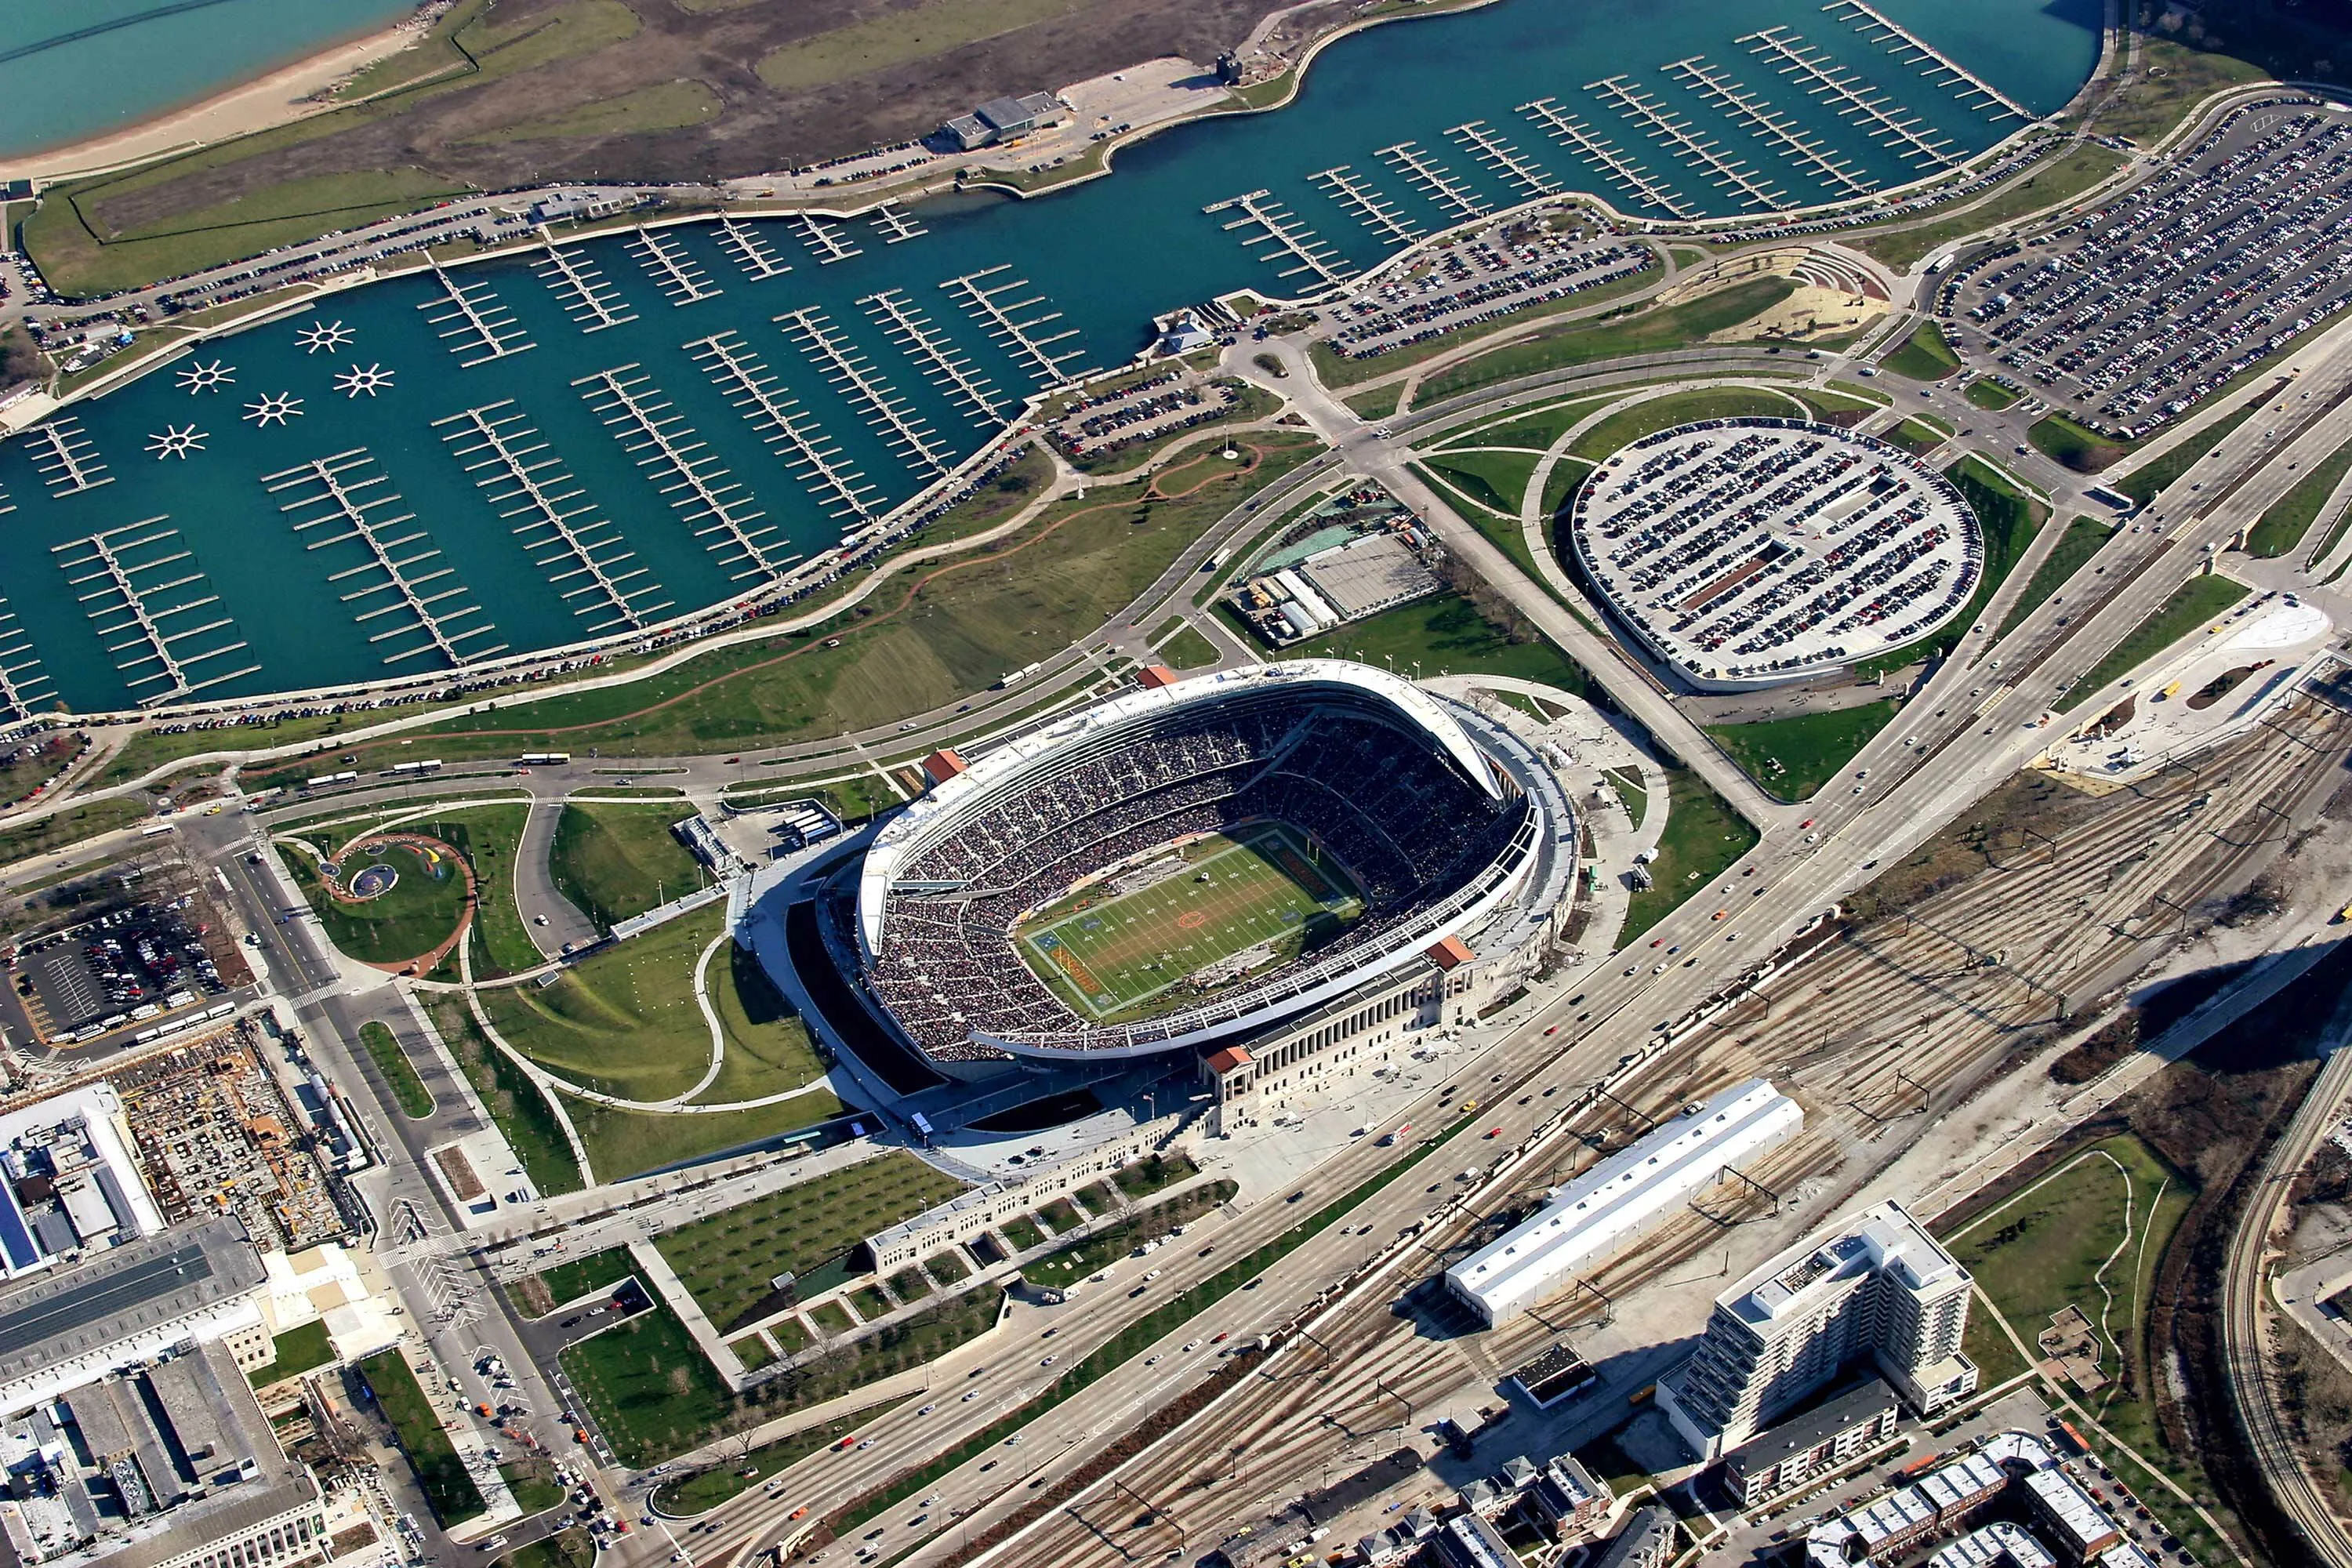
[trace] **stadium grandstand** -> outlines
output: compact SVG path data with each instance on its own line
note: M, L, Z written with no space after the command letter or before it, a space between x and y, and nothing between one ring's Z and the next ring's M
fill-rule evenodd
M1417 962L1457 963L1465 935L1507 924L1532 879L1552 896L1573 864L1574 831L1564 795L1534 752L1495 724L1386 672L1337 660L1297 660L1182 680L1157 679L966 761L944 752L927 764L931 789L880 830L858 866L853 916L856 962L871 1004L934 1062L1025 1057L1076 1061L1139 1056L1239 1037Z

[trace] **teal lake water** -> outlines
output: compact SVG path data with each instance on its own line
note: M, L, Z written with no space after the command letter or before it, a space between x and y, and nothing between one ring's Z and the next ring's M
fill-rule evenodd
M1262 187L1349 262L1369 266L1391 248L1307 178L1340 163L1428 231L1453 220L1374 154L1407 139L1496 208L1522 199L1445 133L1479 119L1555 178L1639 211L1637 198L1543 134L1517 108L1547 95L1639 160L1700 213L1733 213L1736 203L1582 85L1618 74L1802 203L1840 195L1660 68L1696 54L1872 178L1891 186L1912 168L1735 40L1781 25L1956 147L1976 152L2012 131L1806 0L1639 0L1602 8L1553 0L1510 0L1480 12L1379 27L1325 50L1292 108L1187 125L1122 153L1114 177L1029 203L964 198L916 209L928 233L892 246L868 219L839 230L861 253L824 266L785 222L749 224L792 271L755 281L706 225L660 230L721 293L681 306L620 237L566 247L595 268L634 321L584 332L529 258L462 267L448 276L493 299L533 348L467 366L471 336L440 338L433 277L407 276L334 297L299 315L217 340L66 417L112 482L62 494L47 439L29 433L1 447L0 588L15 623L0 623L0 665L39 707L117 708L159 693L143 632L122 610L78 541L156 520L123 561L151 617L184 658L231 642L246 646L190 664L204 699L352 682L446 668L439 650L386 664L418 643L405 609L362 619L391 601L359 540L307 548L343 529L296 529L322 508L279 509L317 488L270 494L263 477L363 447L374 510L395 559L440 551L408 571L448 618L460 656L562 646L594 633L610 602L551 559L433 422L509 399L564 472L619 541L641 609L667 616L756 586L720 534L699 535L661 472L642 468L576 381L632 364L721 483L740 484L772 562L831 547L843 529L684 345L730 330L888 504L915 494L934 476L893 451L773 317L811 307L930 427L951 462L994 434L949 400L861 302L897 289L1005 395L1038 384L941 283L999 264L1061 317L1093 367L1122 363L1147 342L1152 314L1246 286L1276 292L1276 272L1202 207ZM2095 59L2097 7L2082 0L1981 0L1963 8L1882 0L1881 9L2039 115L2064 103ZM300 398L300 415L267 426L244 418L248 404L279 393ZM184 458L149 455L152 437L194 426L205 445ZM374 366L392 374L375 395L343 396L335 378ZM210 391L183 386L183 372L218 361L235 379ZM300 335L336 322L350 340L311 353Z
M70 5L24 0L0 8L0 156L60 146L121 129L184 103L205 98L352 37L386 26L415 9L414 0L76 0Z

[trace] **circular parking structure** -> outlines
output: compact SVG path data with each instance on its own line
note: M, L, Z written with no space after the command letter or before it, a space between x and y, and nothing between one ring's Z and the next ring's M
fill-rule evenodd
M1912 645L1937 632L1961 611L1983 578L1983 542L1978 521L1955 487L1888 443L1811 421L1756 417L1706 421L1656 433L1623 447L1596 468L1580 490L1570 516L1570 539L1580 571L1622 627L1697 690L1750 689L1806 679Z

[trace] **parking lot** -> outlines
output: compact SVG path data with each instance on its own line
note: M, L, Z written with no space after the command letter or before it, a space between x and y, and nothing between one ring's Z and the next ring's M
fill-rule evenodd
M1982 368L1999 367L2092 426L2137 438L2156 430L2246 368L2321 327L2352 300L2352 112L2314 103L2242 110L2152 177L2092 213L1991 255L1938 286L1937 305L1953 344Z
M1361 286L1319 312L1332 348L1349 358L1375 357L1533 305L1562 299L1655 268L1657 256L1649 245L1584 234L1580 229L1552 232L1521 222L1494 226L1438 252L1426 262Z
M1791 420L1752 419L1707 421L1643 437L1606 461L1578 496L1570 533L1582 571L1645 643L1695 683L1719 688L1793 680L1909 643L1934 631L1958 611L1983 575L1982 535L1971 512L1948 483L1879 441Z

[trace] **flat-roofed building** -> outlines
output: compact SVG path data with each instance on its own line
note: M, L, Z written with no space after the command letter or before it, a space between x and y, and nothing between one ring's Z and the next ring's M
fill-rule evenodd
M1548 1461L1525 1494L1523 1516L1554 1541L1566 1541L1589 1532L1607 1518L1611 1496L1572 1456L1564 1454Z
M1520 1560L1496 1527L1486 1516L1475 1511L1465 1511L1448 1521L1440 1540L1444 1560L1457 1568L1519 1568Z
M1859 1361L1868 1360L1906 1403L1926 1415L1937 1413L1975 1389L1978 1371L1959 1350L1972 1279L1901 1205L1889 1202L1844 1216L1776 1257L1717 1297L1698 1350L1657 1382L1658 1402L1685 1440L1708 1460L1736 1448Z
M1728 1486L1748 1508L1845 1467L1861 1455L1885 1444L1895 1436L1901 1408L1894 1392L1883 1380L1874 1379L1763 1432L1727 1456L1723 1464Z
M2088 1563L2123 1542L2123 1535L2112 1519L2081 1484L2062 1467L2036 1472L2026 1479L2026 1489L2038 1527L2057 1545L2062 1555L2075 1564Z
M1577 1274L1612 1255L1732 1169L1759 1157L1802 1127L1802 1109L1759 1078L1721 1091L1691 1114L1669 1121L1557 1190L1534 1215L1444 1272L1445 1288L1491 1325L1508 1321L1564 1289Z
M2057 1568L2057 1560L2043 1544L2018 1524L2008 1521L1997 1521L1969 1533L1938 1550L1922 1568Z

